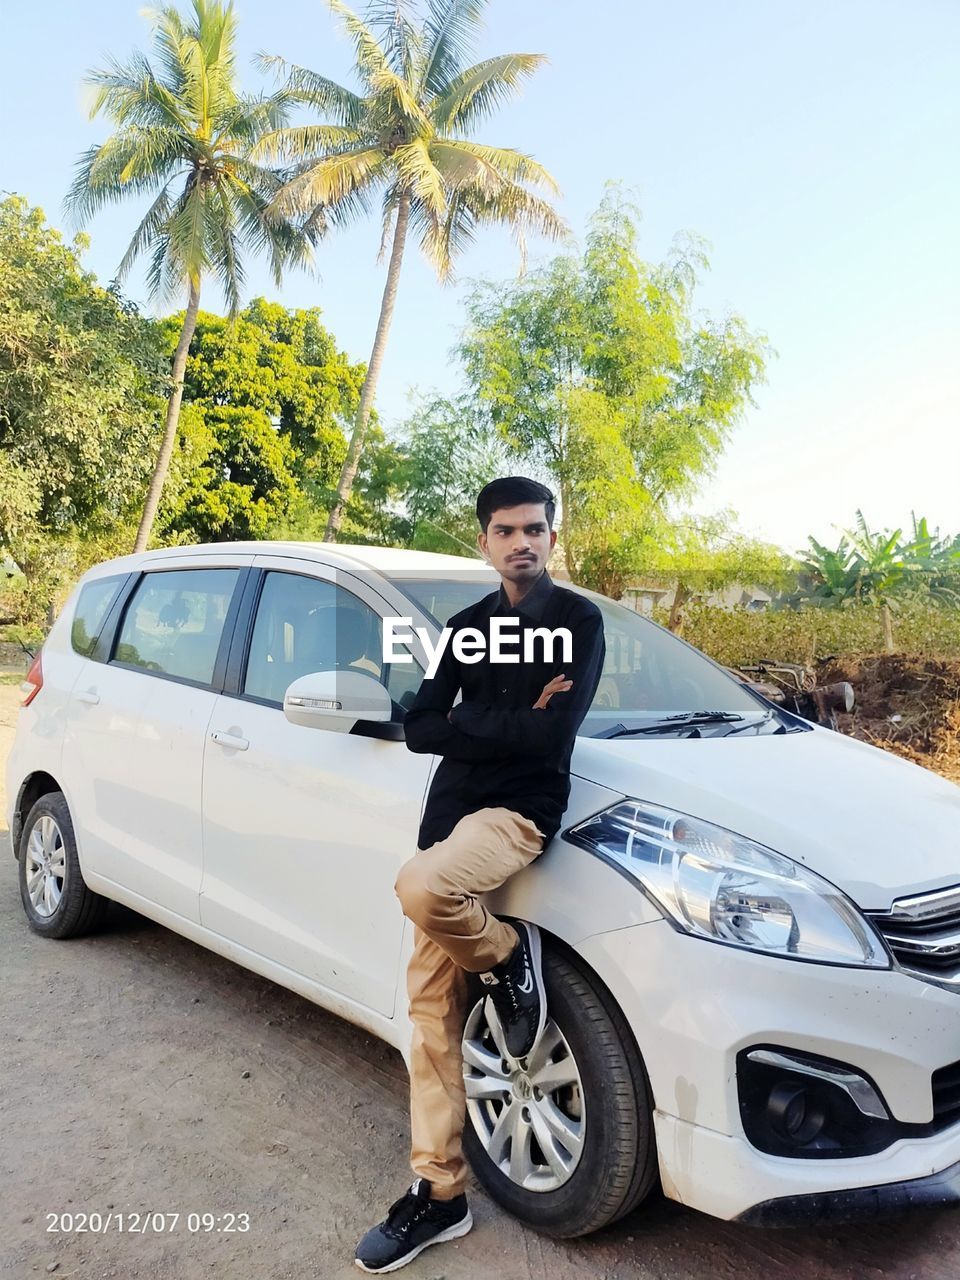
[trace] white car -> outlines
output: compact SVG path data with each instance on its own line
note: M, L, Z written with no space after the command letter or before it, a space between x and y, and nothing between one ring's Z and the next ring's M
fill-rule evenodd
M922 768L776 708L684 641L631 610L593 594L606 619L606 668L573 752L571 795L561 830L538 860L486 899L496 913L532 920L543 930L550 1019L523 1072L493 1039L479 987L462 1035L468 1114L465 1142L475 1175L502 1206L539 1231L581 1236L629 1212L659 1183L667 1196L720 1218L761 1224L960 1199L960 788ZM383 663L383 618L406 617L434 638L453 613L499 585L483 562L393 549L288 543L231 543L161 550L102 563L82 577L29 674L8 771L9 820L27 918L35 931L58 939L92 929L111 898L317 1002L407 1052L410 1033L404 977L413 938L393 889L399 867L412 856L434 759L406 750L401 722L427 666L419 638L407 662Z

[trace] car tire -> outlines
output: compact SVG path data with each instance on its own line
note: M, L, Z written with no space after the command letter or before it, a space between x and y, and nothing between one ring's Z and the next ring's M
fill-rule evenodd
M40 797L31 808L24 823L19 844L19 881L22 905L31 929L44 936L59 939L75 937L94 931L102 922L109 900L91 890L84 881L78 859L75 834L69 809L62 792L51 792Z
M615 1001L587 966L572 953L544 945L542 971L548 999L548 1022L540 1041L565 1045L551 1051L556 1059L572 1058L579 1081L582 1144L574 1167L562 1185L531 1190L515 1181L490 1155L494 1103L470 1097L497 1083L472 1064L480 1060L478 1035L485 1035L488 1048L496 1048L484 1013L485 995L479 983L471 983L471 1006L464 1030L464 1073L468 1091L467 1115L463 1135L464 1151L477 1178L492 1198L518 1219L544 1234L569 1239L596 1231L628 1213L649 1195L659 1181L651 1089L644 1064L631 1032ZM536 1045L528 1062L535 1065Z

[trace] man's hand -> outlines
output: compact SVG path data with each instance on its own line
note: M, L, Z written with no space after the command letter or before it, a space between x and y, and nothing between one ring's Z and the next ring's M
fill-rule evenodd
M564 673L551 679L545 686L540 696L533 705L533 709L546 709L550 699L555 693L567 691L572 687L573 681L566 679Z

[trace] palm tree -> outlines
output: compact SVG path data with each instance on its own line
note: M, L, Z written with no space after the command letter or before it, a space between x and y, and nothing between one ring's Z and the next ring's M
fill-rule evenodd
M285 98L321 112L325 122L281 129L261 140L258 151L291 163L291 175L275 200L279 215L304 214L310 229L339 225L368 210L374 194L382 196L381 256L391 242L389 262L374 342L351 438L324 538L335 541L356 475L387 340L408 233L412 230L442 282L450 277L455 256L486 223L512 227L523 255L525 234L530 231L558 239L566 226L540 192L557 193L557 183L539 163L519 151L468 141L470 131L513 95L544 60L540 54L506 54L467 67L467 58L487 0L427 0L425 16L414 16L410 0L372 0L362 20L340 0L327 0L353 43L358 94L316 73L275 57L261 57L261 66L285 77Z
M165 300L185 288L188 303L174 357L164 433L136 537L135 551L146 549L176 438L187 355L195 328L203 279L212 275L221 287L232 315L238 310L244 277L243 249L266 252L278 285L283 265L308 259L311 235L265 213L282 183L277 174L252 159L252 149L263 136L284 125L287 110L282 96L245 96L237 90L234 53L236 25L232 4L216 0L192 0L192 15L186 19L172 6L152 13L155 66L142 53L89 74L86 81L97 89L89 116L105 115L117 128L112 137L83 154L65 204L80 225L108 203L143 196L154 197L120 263L116 278L121 281L141 254L149 254L148 284L152 297Z

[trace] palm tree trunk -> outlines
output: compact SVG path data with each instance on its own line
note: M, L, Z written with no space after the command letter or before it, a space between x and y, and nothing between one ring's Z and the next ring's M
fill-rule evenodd
M368 368L362 389L353 432L338 484L336 500L329 514L323 542L335 542L358 468L366 430L373 404L395 303L410 213L410 195L405 194L400 197L390 259L375 338Z
M157 460L147 495L134 546L134 553L146 550L172 455L176 437L182 399L186 363L189 347L196 327L200 298L200 280L191 280L187 308L172 366L173 386L167 408L165 428Z

